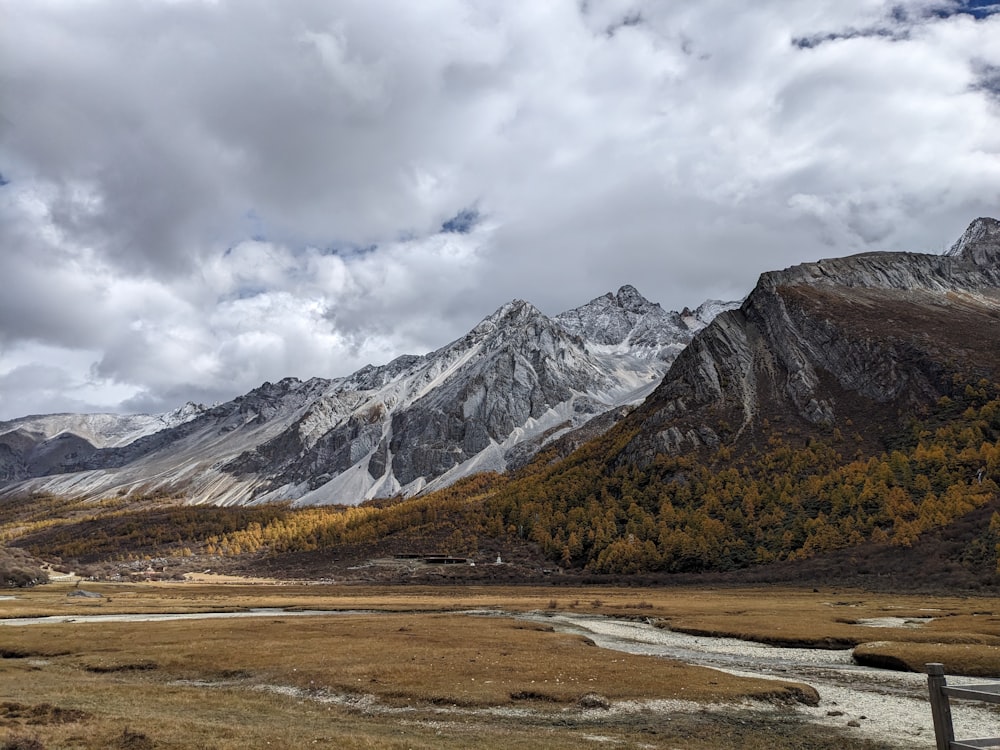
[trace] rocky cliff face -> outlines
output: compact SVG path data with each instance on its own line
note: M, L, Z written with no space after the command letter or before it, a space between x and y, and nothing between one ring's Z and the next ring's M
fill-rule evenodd
M605 413L599 424L604 430L623 414L622 407L639 402L653 389L676 354L728 303L707 303L694 312L666 312L629 286L551 319L525 301L514 301L502 307L462 338L424 356L403 356L384 366L369 366L344 379L270 382L233 401L208 409L188 408L183 418L162 421L157 431L153 417L126 429L124 417L99 420L91 415L41 418L0 425L0 479L25 481L10 485L13 491L37 490L91 496L123 491L175 493L196 502L241 503L291 498L298 503L358 502L366 498L415 493L484 470L504 471L509 465L519 465L543 445Z
M972 223L945 255L953 257L960 257L972 262L979 267L987 268L996 266L997 253L997 247L1000 243L1000 222L992 218L979 218Z
M781 423L790 431L837 427L850 420L877 433L884 421L898 419L898 413L946 394L954 371L994 379L1000 378L1000 221L979 218L947 254L874 253L804 264L764 275L739 309L722 313L681 353L660 386L633 417L642 429L626 452L643 461L658 452L678 452L754 436L764 421Z

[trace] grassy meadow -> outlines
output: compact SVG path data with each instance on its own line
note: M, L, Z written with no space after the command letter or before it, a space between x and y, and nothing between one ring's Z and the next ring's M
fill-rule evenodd
M254 607L377 612L299 617L278 613L260 618L0 626L0 749L19 750L62 748L450 748L473 747L538 748L620 747L707 748L839 748L845 739L832 730L802 723L788 705L816 700L808 686L738 677L661 658L628 655L595 647L583 637L557 633L543 623L457 614L464 610L587 612L649 619L686 632L725 635L783 644L868 648L879 657L918 669L926 661L943 661L949 673L1000 674L1000 607L994 599L934 598L788 589L651 589L520 587L399 587L197 583L141 584L79 584L102 598L72 598L73 584L47 584L0 601L0 617L167 612L239 611ZM864 620L935 617L920 628L867 626ZM692 704L732 704L729 711L692 711ZM852 739L850 747L878 747Z

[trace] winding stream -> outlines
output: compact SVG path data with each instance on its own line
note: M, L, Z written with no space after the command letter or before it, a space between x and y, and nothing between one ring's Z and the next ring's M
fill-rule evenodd
M526 616L530 620L549 623L559 631L584 635L601 647L634 654L668 657L737 675L806 683L817 689L821 697L818 707L798 706L794 708L814 722L843 728L853 721L860 725L849 730L867 738L895 744L901 748L933 748L935 743L925 675L890 671L859 666L853 662L850 650L826 650L777 647L735 639L693 636L661 629L649 624L585 615L535 614ZM1000 735L1000 712L988 705L974 702L954 702L953 707L955 733L960 739ZM949 684L968 684L983 681L977 679L948 677Z
M650 624L593 615L470 611L469 616L502 616L549 624L557 631L586 636L599 647L639 655L666 657L738 675L811 684L820 694L818 707L799 705L793 709L814 722L842 728L850 726L849 732L905 748L934 748L934 739L925 676L858 666L853 661L850 650L828 650L776 647L737 639L693 636L658 628ZM79 615L0 619L0 625L25 626L40 624L108 622L157 622L177 620L265 617L270 616L336 616L377 613L365 610L333 611L262 608L235 612L216 612L169 614ZM1000 711L986 704L956 702L953 707L955 733L960 739L1000 735ZM980 680L951 677L948 684L969 684Z
M283 617L304 616L322 616L373 614L377 612L364 610L345 610L339 611L317 610L289 610L281 608L251 608L246 610L227 612L165 613L87 615L54 615L34 617L0 619L0 625L13 626L22 626L48 624L119 622L160 622L176 620L221 619L237 619L274 616L279 615Z

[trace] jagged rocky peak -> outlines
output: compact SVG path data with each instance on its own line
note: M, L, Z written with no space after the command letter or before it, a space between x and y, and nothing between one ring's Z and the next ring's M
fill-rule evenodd
M659 303L653 303L648 300L633 286L628 284L621 287L614 296L613 299L617 306L624 310L640 314L644 314L661 309Z
M727 301L711 299L704 302L693 310L687 307L683 308L679 315L689 330L696 332L707 326L717 317L724 312L737 309L743 301Z
M1000 220L988 217L980 217L973 221L963 234L945 254L949 256L962 257L981 265L1000 259Z
M341 390L350 389L363 391L376 389L384 386L425 361L426 357L418 355L405 354L397 357L385 365L379 366L368 364L347 378L340 386Z
M641 320L647 317L656 318L660 324L675 328L682 323L676 313L670 314L663 311L659 304L650 302L631 285L625 285L620 288L616 294L608 293L592 300L586 304L560 314L555 319L564 329L587 340L604 345L617 345L625 341Z
M492 314L486 318L476 327L477 329L485 327L493 328L516 324L543 315L537 308L526 300L515 299L502 306Z
M686 308L681 313L663 310L661 306L646 299L632 285L624 285L616 294L608 293L582 306L561 314L554 319L560 326L590 343L603 347L610 347L611 352L624 353L650 361L658 361L662 367L669 365L697 331L701 330L721 312L739 307L739 302L706 301L694 311Z
M740 306L741 301L728 301L711 299L705 301L694 310L693 316L702 326L706 326L712 322L717 316L724 312L736 309Z
M169 422L180 422L195 418L206 411L206 407L202 404L198 404L189 400L183 405L169 412L164 415L165 420Z
M431 360L452 357L488 342L491 347L501 346L513 337L517 339L523 336L533 337L541 329L552 329L553 322L531 303L517 298L503 305L479 323L463 337L426 356Z

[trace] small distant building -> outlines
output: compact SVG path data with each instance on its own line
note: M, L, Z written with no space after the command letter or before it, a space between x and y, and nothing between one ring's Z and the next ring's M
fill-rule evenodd
M442 565L465 564L471 564L470 558L465 557L461 557L438 553L414 552L394 553L394 558L398 560L418 560L426 564Z
M463 564L468 564L469 559L464 557L457 557L446 555L430 555L423 558L423 561L428 564L446 565Z

